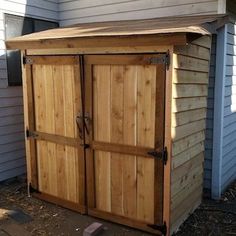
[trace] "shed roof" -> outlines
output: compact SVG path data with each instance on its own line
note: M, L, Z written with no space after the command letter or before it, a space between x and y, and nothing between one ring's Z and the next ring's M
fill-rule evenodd
M118 21L94 23L78 24L66 27L53 29L35 33L10 39L6 41L7 48L11 49L16 48L22 49L33 48L38 48L47 44L50 43L51 47L55 48L56 44L55 40L59 41L63 40L100 38L103 37L121 37L153 35L173 36L175 34L179 34L186 35L187 33L194 34L207 35L212 33L218 25L224 21L226 17L225 15L206 15L204 16L196 16L174 17L169 17L141 20ZM54 40L54 45L52 45L52 40ZM69 45L68 47L73 47L73 45Z

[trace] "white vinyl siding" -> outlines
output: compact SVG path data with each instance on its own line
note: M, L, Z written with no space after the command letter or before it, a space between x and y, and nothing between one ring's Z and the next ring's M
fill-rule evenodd
M224 93L225 94L224 101L224 110L223 131L222 156L222 190L224 190L227 186L229 184L236 178L236 27L235 23L229 23L227 26L227 43L226 68L226 72L224 84L225 88Z
M173 0L160 1L154 0L87 0L59 0L59 11L60 25L64 26L65 25L88 22L110 21L123 20L138 19L142 19L162 17L171 16L190 15L213 14L217 14L218 10L218 0L181 0L177 1Z
M8 87L7 74L6 52L4 40L5 39L4 24L4 13L16 15L25 16L52 21L58 21L58 7L57 0L6 0L0 0L0 181L22 174L26 171L25 160L24 128L23 121L23 107L22 88L21 86L13 87Z

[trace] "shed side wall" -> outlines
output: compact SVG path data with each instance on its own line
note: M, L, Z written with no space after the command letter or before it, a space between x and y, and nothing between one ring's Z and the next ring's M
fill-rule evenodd
M174 68L173 75L172 123L172 137L173 141L172 152L172 164L171 187L171 232L175 231L179 226L200 203L202 197L203 177L204 145L206 121L207 98L208 92L208 78L210 58L211 38L207 36L204 36L185 47L175 47L174 52L173 64Z
M12 0L10 1L0 0L0 181L22 174L26 171L25 162L24 126L23 125L23 107L22 88L21 86L13 87L8 87L7 74L6 52L4 40L5 36L4 13L32 17L42 19L57 21L58 17L58 9L57 0L44 0L40 1L32 0Z
M218 10L218 0L181 0L177 2L173 0L162 1L150 0L101 0L97 1L89 0L74 0L70 1L66 0L59 0L59 9L60 21L61 25L68 25L77 23L90 22L108 21L119 20L142 19L161 17L169 16L192 15L213 14L217 14Z

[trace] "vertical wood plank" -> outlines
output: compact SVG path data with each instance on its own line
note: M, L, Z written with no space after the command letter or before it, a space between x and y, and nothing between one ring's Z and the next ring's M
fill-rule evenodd
M63 68L60 66L53 66L54 68L54 77L56 86L55 87L55 98L54 96L55 102L55 132L56 134L64 136L65 134L65 110L65 100L63 95L64 93L64 79ZM56 144L56 152L57 160L56 158L57 174L57 179L58 183L60 183L58 186L58 195L62 198L67 199L68 186L67 185L68 180L66 175L65 162L65 145L62 145Z
M35 130L35 119L34 98L34 90L32 73L32 69L31 65L24 65L26 66L22 66L23 78L23 84L24 106L24 117L25 129L34 130ZM26 137L26 146L27 168L27 174L28 184L30 183L31 184L33 188L38 189L38 168L37 157L36 144L35 140L29 139L28 141ZM23 52L22 55L23 57Z
M123 121L124 128L123 133L124 131L124 144L131 145L135 146L137 141L136 137L137 115L137 66L125 66L124 69L124 123ZM136 184L137 178L136 171L136 157L131 155L126 155L122 158L123 164L123 199L124 215L135 219L137 216L137 188Z
M43 128L47 133L51 133L51 134L55 133L55 123L54 106L55 108L54 99L54 76L53 77L54 72L54 68L51 66L46 66L44 67L45 71L44 84L45 93L45 97L42 99L45 99L45 108L44 106L45 112L45 123L42 124ZM56 170L56 166L55 164L57 159L55 153L56 155L56 144L49 142L46 143L47 147L47 158L43 157L48 166L48 177L49 193L55 196L57 196L57 185Z
M63 66L63 75L64 93L63 93L65 104L65 130L65 136L67 137L71 137L75 138L75 122L74 99L75 96L74 91L74 70L73 66L69 65L65 66ZM76 167L78 166L78 156L74 147L65 146L65 165L67 180L68 191L67 194L67 199L74 202L78 202L78 195L79 191L77 182L79 181L79 174Z
M110 108L111 115L110 120L111 118L111 135L110 140L112 143L116 143L123 144L123 119L124 111L123 113L124 105L123 97L124 89L124 75L123 66L111 65L111 88L110 86L111 93L111 110ZM122 179L123 173L123 159L121 154L111 153L111 211L116 214L123 215L123 177Z
M72 118L74 126L75 133L75 137L79 137L78 126L77 128L76 121L76 117L78 114L82 114L82 101L81 86L80 69L79 62L78 60L78 64L74 66L73 73L74 74L73 78L72 89L74 96L74 105L73 110L74 112ZM79 196L78 200L81 205L85 205L85 197L86 195L85 190L86 192L85 185L85 162L84 149L82 145L81 147L82 141L81 139L81 143L78 143L78 148L76 152L76 159L75 161L77 165L76 166L76 175L78 179L77 180L77 185Z
M155 66L138 66L138 105L137 144L143 146L154 147L155 141L154 137L155 123L155 111L156 89L156 70ZM150 222L154 221L154 159L145 159L141 157L137 157L137 204L138 208L137 210L137 214L138 219L143 220Z
M165 73L166 69L164 64L161 64L156 66L156 98L155 111L156 109L155 115L156 119L155 120L155 147L159 149L165 148L164 147L164 129L165 125L164 123L165 107L165 94L164 90L165 86L165 77L166 77ZM163 192L164 170L164 163L159 159L155 158L154 163L154 220L155 224L160 224L162 223L163 209Z
M94 99L93 97L94 104L94 108L97 104L97 108L94 109L94 130L95 140L109 142L110 140L110 86L111 70L110 66L94 66L93 70L94 70L93 76L94 84ZM111 190L110 175L111 177L110 168L110 153L106 152L98 151L94 151L96 171L95 170L96 182L96 203L98 209L102 209L106 211L111 211Z
M45 129L44 124L46 123L45 106L46 108L45 91L45 83L46 77L45 79L46 74L45 70L46 70L45 66L41 65L34 65L33 67L34 89L35 104L36 124L36 130L40 131L45 132ZM47 152L47 143L44 141L37 141L37 154L38 160L39 186L39 190L46 193L49 193L49 178L48 173Z
M95 98L97 90L96 79L92 80L92 65L86 63L86 57L84 58L85 62L85 78L86 78L84 82L85 86L85 113L89 114L90 120L90 125L89 134L86 134L86 138L85 139L86 143L91 143L94 137L94 133L95 131L94 127L98 124L95 124L96 120L95 117L97 113L97 104L95 100L93 100L93 95ZM96 204L95 199L96 198L95 193L95 179L94 158L94 154L93 150L89 148L90 149L87 149L85 153L86 163L86 194L87 200L86 198L88 208L95 208ZM93 85L94 82L94 87Z

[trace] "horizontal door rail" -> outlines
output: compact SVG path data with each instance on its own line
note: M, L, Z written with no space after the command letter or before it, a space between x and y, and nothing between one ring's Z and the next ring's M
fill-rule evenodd
M76 147L81 146L81 140L78 138L74 138L62 136L60 135L50 134L42 132L34 131L35 132L29 131L27 137L29 138L33 138L38 140L47 141L63 145L73 146Z
M150 148L138 146L127 145L110 143L107 142L93 141L91 147L92 149L97 150L109 152L113 152L118 153L130 155L147 157L148 158L152 158L153 156L148 153L155 151L154 150L154 148Z
M27 56L23 58L23 64L27 64L34 65L32 64L43 65L78 65L79 63L79 57L77 56L62 56L64 57L58 56L46 56L48 57L42 56Z

